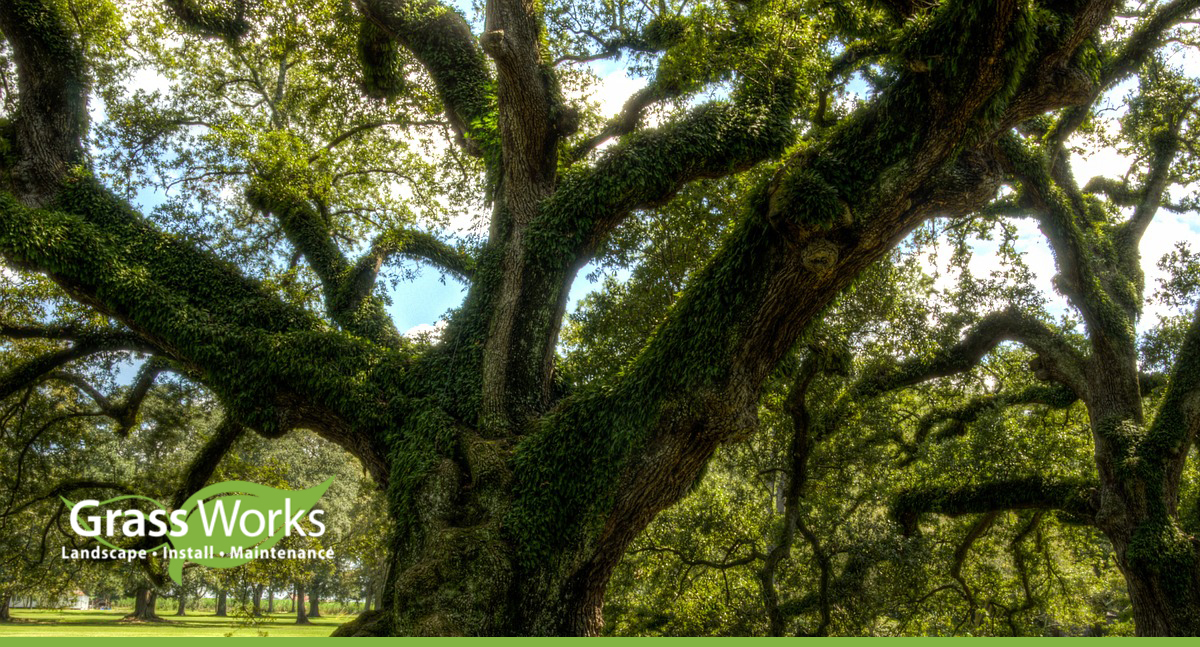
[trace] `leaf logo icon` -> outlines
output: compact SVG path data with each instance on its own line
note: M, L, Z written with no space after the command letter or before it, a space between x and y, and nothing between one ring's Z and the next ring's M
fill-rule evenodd
M230 568L252 561L249 556L231 557L239 549L270 549L295 528L298 521L306 516L332 483L333 478L302 491L283 490L244 481L228 481L208 486L196 492L183 503L180 509L187 510L187 532L170 536L175 551L190 549L202 552L209 546L214 557L191 558L191 562L215 568ZM172 558L167 572L175 583L181 583L184 559Z

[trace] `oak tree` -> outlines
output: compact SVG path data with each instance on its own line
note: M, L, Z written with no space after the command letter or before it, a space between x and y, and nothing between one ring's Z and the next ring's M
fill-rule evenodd
M1059 256L1062 290L1085 315L1089 345L1077 349L1014 312L987 318L945 360L959 366L999 337L1031 341L1042 357L1037 368L1088 403L1098 448L1097 514L1121 557L1142 633L1196 633L1196 547L1175 524L1175 476L1198 427L1197 333L1188 334L1158 416L1146 423L1129 332L1137 314L1136 242L1158 204L1183 108L1156 133L1152 170L1131 192L1135 215L1106 211L1094 196L1125 199L1110 186L1073 186L1062 147L1093 113L1097 98L1150 63L1168 40L1180 40L1199 1L1121 4L1111 0L871 1L740 0L648 5L487 1L479 27L437 0L166 0L162 3L8 0L0 8L5 57L0 162L0 254L15 271L46 276L88 316L3 321L4 335L54 347L0 376L0 397L16 393L68 364L107 351L152 356L145 380L173 371L207 388L221 403L226 419L194 461L180 491L196 490L245 429L272 439L305 427L354 454L386 492L395 528L380 609L341 629L346 634L590 634L599 631L605 587L625 550L655 516L688 493L719 445L753 431L763 388L805 330L854 279L924 220L986 217L1004 179L1016 177L1020 193L1000 198L1038 215ZM688 184L756 169L759 177L732 226L629 362L601 379L571 381L556 374L559 329L575 277L637 211L670 202ZM414 258L467 280L468 292L436 343L413 343L395 328L377 278L397 258ZM649 78L614 119L599 120L571 94L576 62L627 55ZM454 245L414 225L413 210L439 211L459 192L474 190L489 207L487 235L477 248ZM136 184L112 170L146 164L175 169L193 193L164 208L141 214L128 199ZM120 95L121 77L167 62L179 75L165 94ZM424 133L442 131L451 142L446 165L414 161L403 154ZM103 98L115 163L100 164L89 121ZM415 169L444 185L436 196L388 189ZM872 87L859 102L839 101L837 91L853 75ZM913 364L875 384L881 388L925 374ZM1088 504L1050 484L1032 493ZM645 117L654 109L668 116L652 128Z

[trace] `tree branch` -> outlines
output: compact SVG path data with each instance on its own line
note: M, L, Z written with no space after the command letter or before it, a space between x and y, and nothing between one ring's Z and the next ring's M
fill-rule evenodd
M911 448L905 446L905 451L909 453L909 458L901 464L906 464L916 459L916 448L923 444L938 425L945 422L950 423L932 436L936 442L965 433L967 425L976 421L988 412L1019 405L1038 404L1055 409L1068 408L1078 400L1078 396L1068 386L1055 385L1033 385L1014 392L1003 392L976 397L971 399L964 405L958 407L938 408L921 417L918 423Z
M721 177L750 167L779 153L793 141L794 133L789 122L794 106L786 86L770 104L708 104L695 109L675 122L625 138L607 151L596 164L566 177L557 191L543 204L542 213L531 229L530 236L552 238L560 241L553 247L585 256L634 209L660 204L674 195L686 183L703 177Z
M609 139L629 134L636 130L646 109L652 104L674 96L660 85L652 81L649 85L638 90L627 99L620 112L606 123L600 131L574 146L566 158L569 163L581 160L599 145Z
M999 513L998 511L991 511L985 513L970 526L963 540L957 547L954 554L950 572L952 578L958 582L963 596L968 605L968 618L973 616L977 605L975 596L962 574L962 569L973 545L980 538L991 528Z
M260 178L246 188L246 198L251 205L274 216L290 242L303 256L321 281L327 314L343 329L388 347L397 348L403 344L399 334L380 300L372 296L375 273L383 259L368 256L356 266L352 266L331 235L328 220L312 203L321 204L319 197L299 195L287 183L286 178Z
M162 362L152 358L143 365L134 383L123 401L119 403L115 403L101 393L81 376L63 371L52 372L46 377L68 383L79 389L93 399L104 414L116 422L118 435L125 437L135 424L141 405L148 394L155 380L166 368Z
M1036 368L1045 372L1044 378L1051 378L1064 384L1076 394L1086 392L1086 382L1083 378L1083 358L1055 332L1039 319L1014 307L990 314L969 330L957 344L927 359L913 359L864 377L854 386L853 395L870 396L920 383L932 379L964 372L976 366L983 357L1003 341L1016 341L1039 353L1042 359Z
M1145 231L1159 209L1164 192L1170 181L1170 170L1180 147L1180 131L1197 98L1191 98L1170 122L1166 130L1154 134L1152 144L1153 151L1145 184L1142 188L1133 214L1123 228L1118 239L1121 253L1126 257L1127 262L1135 262L1138 245Z
M1182 475L1189 450L1194 443L1200 443L1200 307L1197 307L1172 370L1160 408L1144 439L1137 447L1137 456L1151 469L1157 468L1166 469L1167 475L1164 485L1166 498L1177 502ZM1162 501L1163 496L1151 500Z
M488 118L495 110L493 82L482 51L468 24L459 14L435 0L353 0L355 4L369 20L411 52L427 70L445 107L448 120L467 151L482 155L495 131Z
M952 516L1009 510L1028 509L1058 510L1087 519L1093 518L1098 508L1098 484L1083 480L1061 481L1047 481L1037 476L1027 478L1005 480L964 487L944 486L931 486L908 489L898 496L892 506L892 514L908 536L915 532L920 515L930 513Z
M201 35L235 42L249 31L250 26L245 17L247 4L246 0L221 0L218 7L211 6L218 3L211 0L164 0L164 3L170 11L184 26Z
M1138 70L1145 61L1162 43L1167 30L1184 20L1189 14L1200 7L1200 0L1174 0L1159 7L1150 18L1142 22L1125 41L1121 49L1106 62L1099 75L1099 82L1095 84L1086 98L1078 104L1066 110L1056 123L1047 138L1048 143L1055 149L1062 145L1080 126L1091 112L1093 105L1102 93Z
M126 494L136 494L136 491L124 484L116 482L90 479L79 479L60 482L43 494L25 501L6 510L2 516L9 516L17 514L31 506L43 501L57 498L69 492L82 489L109 489Z
M222 459L245 432L245 427L234 421L226 414L215 433L193 459L185 472L184 477L175 492L172 505L177 508L183 504L187 498L207 484Z
M27 361L9 371L6 375L0 376L0 401L14 393L37 382L48 374L73 361L99 353L117 351L135 351L148 352L152 348L133 335L118 332L110 335L102 335L82 338L68 348L47 353Z

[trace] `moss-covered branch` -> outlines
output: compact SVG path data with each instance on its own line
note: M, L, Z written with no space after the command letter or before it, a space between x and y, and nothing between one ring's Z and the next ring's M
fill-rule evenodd
M988 413L1010 407L1034 404L1041 405L1054 409L1065 409L1078 401L1078 396L1068 387L1057 384L1033 385L1016 391L991 394L972 398L964 405L951 408L939 408L921 417L913 441L914 446L918 446L931 436L934 441L939 441L964 434L967 426Z
M1151 144L1152 152L1149 162L1149 171L1132 215L1118 235L1119 252L1126 257L1123 263L1136 265L1140 259L1137 248L1144 233L1158 211L1165 191L1171 180L1171 169L1181 145L1180 134L1183 124L1188 117L1196 100L1192 98L1172 118L1164 129L1154 133Z
M1200 7L1200 0L1174 0L1158 7L1151 16L1141 22L1119 48L1105 61L1095 61L1097 53L1092 53L1090 58L1101 65L1093 72L1094 78L1088 95L1076 105L1065 110L1048 135L1046 140L1055 148L1063 145L1067 140L1084 122L1090 113L1095 102L1104 92L1137 71L1165 40L1171 28L1187 18Z
M235 41L242 37L250 28L246 15L248 0L164 0L164 4L175 18L187 28L201 35L231 41Z
M671 92L652 82L645 87L640 89L628 98L619 113L608 121L599 131L574 146L568 156L568 162L577 161L585 157L598 146L609 139L626 135L635 131L641 122L645 110L655 103L671 97Z
M904 491L892 504L892 514L908 535L913 533L921 515L929 513L953 516L1020 509L1059 510L1084 519L1093 518L1099 505L1097 497L1098 484L1085 480L1051 481L1036 476L1022 479L1013 479L968 486L933 486L914 488Z
M62 194L54 209L29 209L8 196L0 196L0 255L15 265L44 272L73 297L124 323L150 349L173 361L215 392L224 406L250 428L273 435L301 425L310 426L363 459L377 473L386 471L380 437L357 428L355 422L378 414L378 408L362 404L385 402L367 376L378 370L387 371L391 385L398 379L398 355L360 338L331 330L306 311L285 303L231 265L179 239L156 230L121 201L87 178L81 178ZM323 365L328 370L312 371L313 365Z
M1167 499L1177 499L1184 465L1190 446L1200 441L1200 308L1198 308L1187 332L1168 381L1162 404L1144 439L1137 449L1141 469L1152 471L1163 470L1165 479L1155 479L1169 495ZM1159 510L1158 514L1167 514L1169 510Z
M1100 206L1085 201L1074 181L1061 167L1053 170L1044 147L1024 141L1011 134L1000 140L1010 173L1021 183L1020 204L1031 211L1054 252L1057 274L1054 280L1057 288L1079 309L1088 328L1093 347L1101 356L1110 357L1117 353L1116 347L1131 347L1134 335L1134 325L1141 309L1142 276L1140 268L1130 254L1120 252L1118 239L1108 228L1098 226L1092 221L1102 221L1103 217L1093 212Z
M795 107L795 89L782 79L766 101L748 100L742 103L714 103L700 106L673 123L627 136L610 148L594 166L576 170L565 176L558 190L542 204L541 214L529 232L539 252L559 252L553 256L570 261L593 247L634 209L658 204L672 197L685 183L699 178L726 176L780 154L793 141L794 131L790 123Z
M581 527L601 527L588 568L607 569L619 556L631 534L686 491L720 440L751 428L760 388L808 324L857 273L891 248L891 243L923 219L988 199L988 166L969 164L966 183L942 173L964 158L964 141L987 142L1030 65L1037 22L1016 2L993 3L943 3L906 41L907 54L932 61L925 71L904 70L867 111L862 111L830 131L824 142L797 154L751 201L742 220L729 231L716 255L696 274L638 358L623 371L618 383L576 393L519 445L515 462L516 496L511 526L527 549L524 558L535 560L550 547L574 540ZM570 246L548 236L545 240L569 254ZM564 218L560 222L589 223L587 212L583 218ZM943 182L956 190L942 193Z
M880 370L859 380L853 390L855 394L868 396L971 370L989 352L1003 341L1016 341L1039 353L1041 359L1038 368L1046 371L1045 377L1053 379L1067 386L1074 393L1087 392L1083 375L1083 359L1065 340L1038 318L1015 308L987 315L968 331L958 343L927 358L915 358L894 366L885 366Z
M382 256L370 257L353 266L332 237L327 216L318 208L321 204L319 195L297 195L294 187L279 179L255 182L245 191L249 204L274 216L290 242L305 259L321 281L327 314L344 330L392 348L399 348L403 343L381 300L373 295L374 281Z
M495 86L479 44L463 17L453 10L435 0L354 0L366 17L402 46L411 51L428 72L434 82L451 124L469 150L481 154L495 147ZM387 76L395 74L394 70L375 69L367 73L367 79L375 78L385 85ZM363 62L390 65L391 58L383 57L377 61L368 59Z
M475 272L475 257L464 250L449 244L432 233L418 230L407 229L387 233L379 237L373 245L371 250L356 262L357 273L362 272L369 273L368 265L385 263L389 256L397 255L428 263L439 270L448 272L464 281L469 281Z

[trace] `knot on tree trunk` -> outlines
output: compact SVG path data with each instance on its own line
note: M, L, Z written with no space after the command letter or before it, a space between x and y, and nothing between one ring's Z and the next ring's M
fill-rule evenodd
M494 59L500 60L506 56L511 48L509 42L503 29L498 29L485 32L480 36L480 43L485 52Z
M818 274L825 274L832 270L836 264L839 256L839 249L836 244L826 239L819 239L810 243L802 252L801 259L803 266L811 272Z

